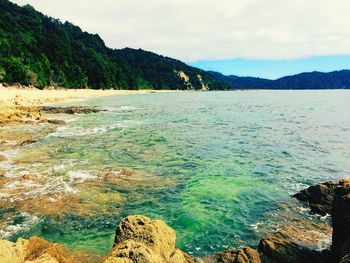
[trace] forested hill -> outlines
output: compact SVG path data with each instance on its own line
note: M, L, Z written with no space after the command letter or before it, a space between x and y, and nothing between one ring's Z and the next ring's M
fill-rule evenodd
M296 75L288 76L274 80L264 79L260 78L246 77L239 77L231 75L227 76L217 72L210 72L210 74L218 80L226 82L230 85L230 89L350 89L350 70L342 70L340 71L335 71L327 73L319 72L302 73Z
M191 67L179 61L141 50L130 49L114 50L107 47L101 38L97 35L84 32L78 27L68 22L62 23L58 20L42 14L29 5L21 7L6 0L0 0L0 82L30 84L40 87L49 86L57 86L71 88L82 88L86 87L95 88L138 89L226 89L225 83L218 81L208 73L199 69Z

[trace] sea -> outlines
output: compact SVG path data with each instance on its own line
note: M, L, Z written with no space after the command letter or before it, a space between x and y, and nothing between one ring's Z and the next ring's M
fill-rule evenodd
M66 125L55 126L46 124L16 126L0 128L0 133L39 135L37 141L14 150L4 150L2 154L9 160L0 164L0 168L8 170L0 180L0 238L14 241L19 237L29 237L34 235L62 244L75 251L90 251L103 255L111 250L116 228L121 219L129 215L141 215L163 220L177 232L177 247L193 255L202 256L229 248L235 248L248 245L256 248L260 239L285 226L303 227L312 231L319 231L318 226L329 225L329 216L312 215L306 205L294 199L292 195L311 185L331 180L337 180L350 176L350 91L338 90L266 91L226 91L158 93L104 97L59 104L60 106L81 105L102 108L102 112L79 115L52 115L51 118L66 120ZM319 250L330 245L330 235L322 235L320 230Z

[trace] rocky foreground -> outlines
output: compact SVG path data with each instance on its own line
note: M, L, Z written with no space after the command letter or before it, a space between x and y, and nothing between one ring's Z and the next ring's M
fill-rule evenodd
M299 263L345 263L350 262L350 180L342 180L338 182L329 182L310 187L295 195L296 198L309 204L313 213L323 214L330 212L332 217L333 231L332 243L331 248L323 251L314 251L309 248L307 236L303 231L290 227L281 228L277 233L261 240L257 249L247 247L239 249L231 249L203 258L194 258L175 247L176 236L175 231L160 220L152 220L143 216L130 216L123 219L117 227L113 249L108 256L99 261L103 263L159 263L163 262L172 263L192 263L196 262L213 263ZM88 260L81 256L68 252L58 244L52 244L40 238L33 237L28 240L20 239L15 243L4 240L0 241L0 263L20 263L24 262L41 263L56 263L87 262Z

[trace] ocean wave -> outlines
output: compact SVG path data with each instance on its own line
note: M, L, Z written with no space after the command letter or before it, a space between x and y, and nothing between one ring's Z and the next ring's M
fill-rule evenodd
M144 109L139 107L127 105L122 105L124 106L114 107L105 107L105 109L109 112L127 112L139 110L140 110Z
M129 121L131 122L123 121L125 122L115 123L112 125L108 125L92 127L86 128L78 126L70 127L71 126L66 126L58 127L55 132L49 134L48 137L56 137L61 138L74 137L78 137L90 135L102 134L119 129L121 133L122 132L127 128L133 125L138 124L139 124L139 122L135 122Z
M61 127L58 127L56 131L48 135L48 137L60 137L58 138L73 137L84 136L89 135L106 133L108 131L108 127L107 126L95 127L88 128L80 127L70 127L65 126Z
M72 186L70 182L65 181L63 177L50 177L40 178L38 177L31 180L27 180L19 179L22 177L18 177L15 181L11 181L5 184L0 190L0 200L3 202L8 202L12 203L24 201L30 199L41 196L59 194L57 195L74 194L79 191Z
M34 215L30 215L30 214L26 212L23 212L19 214L19 218L20 216L22 220L22 222L18 224L13 224L13 218L9 218L5 224L5 226L0 229L0 239L8 239L15 234L21 232L25 231L29 231L32 227L39 223L41 220L40 218Z
M259 229L259 226L264 224L265 223L259 221L255 223L249 225L251 228L252 229L256 232L258 233L259 232L258 227Z
M69 171L67 174L67 175L72 182L76 182L80 183L89 180L94 180L98 178L97 176L93 175L88 172L78 171Z

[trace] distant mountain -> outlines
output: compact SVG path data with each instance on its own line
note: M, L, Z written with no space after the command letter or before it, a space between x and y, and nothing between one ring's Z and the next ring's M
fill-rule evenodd
M217 79L221 81L225 82L229 84L231 89L257 89L270 88L273 82L272 80L260 78L250 77L240 77L232 75L227 76L217 72L209 71L210 74Z
M227 84L219 81L208 73L202 70L187 65L180 61L142 50L128 49L115 50L108 48L98 35L84 32L78 27L68 22L62 23L58 20L44 15L28 5L21 7L6 0L0 0L0 82L30 84L40 87L49 86L57 86L71 88L82 88L87 87L96 88L135 89L215 89L228 88Z
M327 73L317 72L303 73L291 76L287 76L279 79L273 82L274 88L279 89L350 89L350 70L342 70L340 71L335 71Z
M231 89L350 89L350 70L342 70L327 73L319 72L302 73L295 75L283 77L276 80L272 80L259 78L247 77L239 77L231 75L227 76L217 72L209 72L212 76L221 81L223 81L229 84Z

